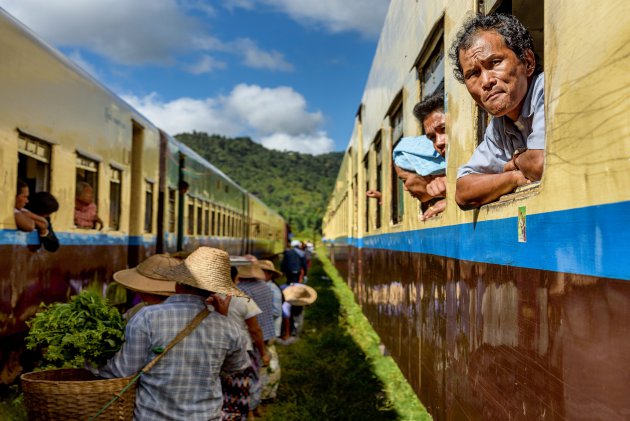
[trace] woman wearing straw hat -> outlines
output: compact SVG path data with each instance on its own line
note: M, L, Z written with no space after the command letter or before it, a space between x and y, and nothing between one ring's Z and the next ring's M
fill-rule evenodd
M175 293L160 304L144 307L127 323L124 346L99 373L104 378L133 376L158 354L165 353L158 363L142 374L139 379L134 412L134 420L220 420L223 400L219 376L220 371L235 372L247 369L250 365L245 340L238 326L231 320L213 309L227 309L231 296L247 296L235 287L230 277L230 264L228 255L224 251L207 247L200 247L177 266L154 269L154 272L175 283ZM174 338L185 334L182 340L170 348ZM215 307L208 310L206 299ZM229 297L223 298L216 293L224 294ZM196 327L190 321L198 321Z
M287 327L288 332L285 332L285 339L290 335L296 337L301 331L303 324L303 307L312 304L317 298L317 294L315 290L309 286L301 283L285 285L283 291L284 298L283 309L283 315L290 320L290 322Z
M245 371L234 373L221 373L221 382L223 393L223 412L222 421L244 421L249 415L252 398L251 392L259 378L259 373L253 368L257 366L261 354L266 361L266 352L262 333L256 317L261 311L254 300L241 297L233 297L230 302L227 316L232 319L238 324L247 343L247 350L253 365ZM249 260L242 259L238 256L229 256L232 266L231 276L233 281L237 280L238 272L236 266L244 264L251 264ZM254 354L254 346L259 353Z
M282 319L282 313L283 295L279 285L274 281L283 274L278 271L270 260L259 260L258 264L265 274L267 284L272 292L273 296L273 313L275 333L275 338L267 346L267 351L270 356L270 360L269 365L261 370L261 381L262 385L261 400L272 399L276 397L278 387L280 382L281 374L280 364L274 341L281 335Z
M158 254L152 256L140 263L137 267L130 269L120 270L113 275L115 281L127 289L136 293L140 301L133 307L125 312L124 317L129 319L145 306L163 302L167 297L175 294L175 289L176 283L167 279L163 276L154 272L155 269L166 268L170 268L179 264L181 261L166 254Z
M262 312L256 316L263 334L263 342L267 343L275 337L275 331L273 323L273 310L272 306L273 298L271 291L264 280L266 276L256 261L249 264L237 266L238 274L238 288L244 292L252 298L260 308ZM269 355L266 351L263 355L258 355L258 352L254 352L254 357L253 364L257 374L257 379L252 385L250 397L250 409L255 413L261 398L260 368L269 364Z

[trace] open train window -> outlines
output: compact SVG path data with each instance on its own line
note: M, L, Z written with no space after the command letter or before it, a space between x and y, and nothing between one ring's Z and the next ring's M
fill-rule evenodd
M544 0L477 0L477 7L479 12L486 15L495 13L510 14L514 15L527 29L533 39L535 57L541 68L544 64ZM485 132L491 120L491 116L482 108L477 105L476 128L477 146L484 140ZM515 191L502 196L498 201L500 202L513 198L515 193L523 193L527 194L535 192L539 182L519 187Z
M211 230L210 235L214 236L217 235L217 231L215 223L216 213L214 207L213 208L211 212L211 224L210 222Z
M374 151L376 163L376 180L375 191L382 193L382 135L380 131L374 143ZM375 225L376 229L381 228L382 224L382 212L381 205L382 197L375 201L376 215Z
M203 235L203 214L202 203L200 202L197 206L197 216L196 220L197 230L196 229L197 235Z
M78 186L81 183L87 183L92 188L93 202L98 204L98 172L99 162L96 160L88 157L77 152L77 169L76 182Z
M210 209L209 211L210 204L206 202L205 204L204 215L204 219L205 223L204 228L204 235L209 237L210 233Z
M51 144L22 132L18 131L18 178L27 184L31 193L42 191L48 191L50 187L50 172L51 150Z
M404 204L403 197L404 187L403 183L399 178L394 168L393 158L392 160L390 156L391 164L391 187L391 223L396 224L401 223L404 215ZM403 116L402 91L395 101L390 114L391 134L391 146L390 150L393 151L394 147L403 136Z
M194 200L193 198L189 196L187 200L188 200L188 216L187 233L190 235L194 235L194 231L195 225L194 226L195 208Z
M370 190L370 165L369 159L370 155L368 151L363 163L365 178L365 192ZM365 202L365 224L364 228L366 233L370 231L370 200L363 194Z
M144 231L148 233L152 232L153 228L153 205L154 187L154 183L146 179L145 184L145 212Z
M174 188L169 188L168 191L168 232L175 232L176 222L176 204L177 190Z
M122 183L122 170L110 166L110 198L109 221L109 227L114 230L120 230L121 201Z
M444 43L442 24L441 24L433 31L434 35L430 39L431 41L424 47L429 54L421 53L421 59L418 66L418 73L421 84L420 83L421 93L420 98L424 99L439 91L444 89L445 66Z

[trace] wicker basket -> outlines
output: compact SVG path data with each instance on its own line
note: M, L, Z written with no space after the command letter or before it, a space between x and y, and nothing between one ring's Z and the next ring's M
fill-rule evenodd
M87 420L94 415L129 383L135 376L103 380L96 377L86 369L57 369L26 373L21 376L22 388L29 420L33 421L46 420ZM105 412L98 417L98 421L105 420L132 420L135 400L136 384L135 382L123 395L107 408Z

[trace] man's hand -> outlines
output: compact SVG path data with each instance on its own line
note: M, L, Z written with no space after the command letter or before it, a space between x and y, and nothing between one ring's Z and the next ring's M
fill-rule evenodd
M227 316L228 312L229 305L231 301L232 297L230 296L224 296L224 297L220 295L215 293L206 300L206 303L212 305L216 312L224 316Z
M426 189L428 194L434 197L441 197L446 196L446 176L438 176L426 185Z
M420 221L425 221L431 218L444 211L446 207L446 199L442 199L437 202L433 205L428 208L420 217Z
M373 198L378 199L378 204L381 205L382 203L382 194L380 191L374 190L367 190L366 192L366 196L370 198Z

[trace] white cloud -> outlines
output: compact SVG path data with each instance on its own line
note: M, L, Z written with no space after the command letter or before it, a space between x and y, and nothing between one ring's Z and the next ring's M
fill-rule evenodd
M260 139L260 143L267 148L271 149L297 151L302 153L313 154L315 155L329 152L333 149L334 143L324 132L319 132L315 134L301 134L297 136L294 136L283 133L276 133L270 136L264 137Z
M216 59L208 55L203 55L198 62L192 65L186 66L185 70L193 74L201 74L208 73L216 69L223 69L227 67L226 63Z
M128 65L153 64L165 65L175 63L178 57L188 54L200 54L198 72L222 68L218 61L212 63L203 56L207 51L219 51L240 56L246 66L277 71L291 71L294 67L276 50L266 51L257 46L251 39L240 39L232 41L222 41L211 34L201 18L193 17L192 13L214 16L217 10L201 0L109 0L105 1L67 0L0 0L0 5L49 43L59 47L84 48L120 64Z
M334 33L349 31L356 31L367 37L375 38L379 36L389 5L389 0L263 0L227 0L225 6L229 8L240 7L248 9L252 9L255 3L268 5L288 15L293 19L303 24L321 26Z
M239 84L226 96L202 99L182 98L166 102L154 93L142 98L131 96L122 97L157 125L170 133L175 134L194 130L231 136L247 135L259 141L266 147L283 150L290 150L316 154L330 152L335 144L321 129L323 118L321 112L309 112L304 97L289 87L264 88L256 85Z
M257 46L255 42L247 38L239 39L230 44L233 46L233 52L242 55L244 62L248 67L282 71L293 71L293 65L285 60L283 54L275 50L268 52L261 49Z

